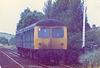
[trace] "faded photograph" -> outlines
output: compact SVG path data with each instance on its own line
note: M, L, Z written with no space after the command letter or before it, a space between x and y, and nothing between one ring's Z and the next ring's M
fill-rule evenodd
M0 68L100 68L100 18L100 0L0 0Z

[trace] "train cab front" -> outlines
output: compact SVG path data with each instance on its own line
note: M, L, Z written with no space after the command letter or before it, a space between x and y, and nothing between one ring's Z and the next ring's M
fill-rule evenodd
M35 45L34 48L37 49L67 49L67 35L66 30L67 32L66 27L61 26L47 27L48 26L42 27L44 26L40 27L42 26L38 26L36 27L35 28L35 34L34 38L35 36L34 41Z
M64 57L65 50L67 49L67 30L66 25L65 25L60 21L52 19L47 19L49 20L45 20L38 22L37 23L34 30L34 49L38 52L39 56L43 56L39 58L44 59L42 60L46 62L44 63L50 62L59 63L59 61L62 60L61 57ZM60 59L59 58L60 56ZM47 61L48 60L50 61Z

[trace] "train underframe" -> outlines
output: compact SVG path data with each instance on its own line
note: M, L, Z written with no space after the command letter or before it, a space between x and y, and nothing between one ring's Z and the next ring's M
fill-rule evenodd
M65 54L66 50L60 49L35 49L37 50L23 48L19 47L17 47L18 51L18 53L22 56L24 56L32 59L37 61L41 63L48 64L59 64L59 62L63 62L65 58Z

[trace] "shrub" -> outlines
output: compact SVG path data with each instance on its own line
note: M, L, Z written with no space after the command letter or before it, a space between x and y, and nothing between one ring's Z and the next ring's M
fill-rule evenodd
M79 62L83 64L84 65L91 65L95 66L96 65L100 65L100 49L96 50L95 50L91 52L86 52L88 53L82 54L79 58Z

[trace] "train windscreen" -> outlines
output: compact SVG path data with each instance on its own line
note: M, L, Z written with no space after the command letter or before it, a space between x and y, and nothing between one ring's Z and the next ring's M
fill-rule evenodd
M64 33L63 28L53 28L52 31L52 37L55 38L64 38Z
M39 28L38 31L38 38L50 38L50 29L48 28Z

